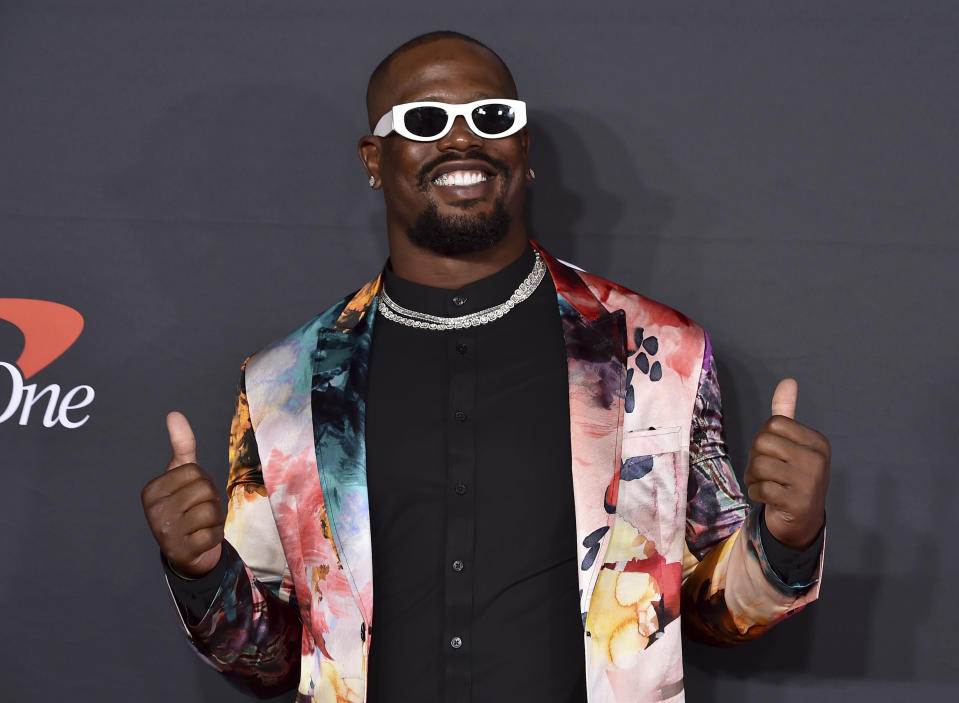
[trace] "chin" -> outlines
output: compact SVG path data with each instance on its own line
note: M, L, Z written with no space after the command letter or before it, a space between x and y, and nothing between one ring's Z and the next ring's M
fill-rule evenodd
M481 216L483 215L479 212L484 204L488 204L483 199L466 199L458 201L446 205L450 209L464 211L473 211L471 214L475 216ZM490 210L490 215L495 207L495 206L488 206L487 209Z
M435 202L431 202L425 210L407 230L407 235L412 243L421 248L446 256L490 250L503 240L509 232L511 218L504 206L502 199L496 199L490 212L484 213L473 211L481 201L475 200L458 201L453 207L463 212L449 215L440 213Z

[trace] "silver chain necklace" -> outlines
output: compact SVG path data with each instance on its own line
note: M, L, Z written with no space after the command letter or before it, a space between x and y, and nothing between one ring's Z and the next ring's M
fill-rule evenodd
M504 316L517 305L531 296L545 276L546 268L538 252L534 251L535 259L531 272L506 302L473 313L457 317L444 317L431 315L414 311L401 306L391 299L384 287L381 291L378 311L391 321L410 327L434 330L449 330L473 327L489 323Z

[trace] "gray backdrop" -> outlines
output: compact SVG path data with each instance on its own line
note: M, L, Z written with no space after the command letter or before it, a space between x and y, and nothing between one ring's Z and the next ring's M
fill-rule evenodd
M375 275L386 255L381 196L370 192L354 146L367 127L363 98L367 75L385 53L415 33L446 27L473 34L498 50L512 67L530 111L535 182L528 220L537 237L555 254L687 312L711 332L719 362L731 449L740 469L779 377L800 379L799 419L827 433L834 447L825 574L820 601L756 642L732 650L686 647L689 701L948 700L959 691L955 660L957 495L952 449L957 441L955 348L959 135L959 5L954 2L669 2L559 3L553 0L343 3L309 0L170 2L1 0L0 19L0 297L52 300L77 309L87 325L73 347L26 383L96 389L85 425L43 427L41 401L23 426L13 417L0 425L4 494L0 515L3 619L2 700L66 697L76 701L227 701L243 698L196 658L176 627L138 491L169 459L163 416L174 407L187 413L198 435L200 460L222 483L236 374L244 357ZM0 320L0 361L15 362L25 341L15 326ZM14 391L10 373L0 373L0 410Z

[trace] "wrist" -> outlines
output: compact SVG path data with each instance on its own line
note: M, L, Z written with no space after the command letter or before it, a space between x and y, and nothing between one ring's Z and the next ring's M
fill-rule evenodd
M218 545L202 555L189 565L183 565L175 564L165 556L163 558L169 570L177 577L186 581L196 581L202 579L215 570L223 559L223 554L222 545Z
M770 515L768 509L763 511L762 520L769 534L782 545L796 551L803 551L810 548L820 539L825 523L825 512L821 517L819 521L806 527L797 527L778 519L776 515Z
M188 581L193 581L198 580L202 576L188 576L185 574L164 556L164 561L169 570L177 577L183 580Z

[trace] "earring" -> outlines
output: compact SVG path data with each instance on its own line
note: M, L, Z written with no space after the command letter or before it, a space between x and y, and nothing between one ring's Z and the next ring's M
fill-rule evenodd
M530 180L534 180L536 176L534 171L531 167L530 169L529 167L528 172Z
M371 189L374 188L375 184L375 177L371 175L370 174L368 182Z

